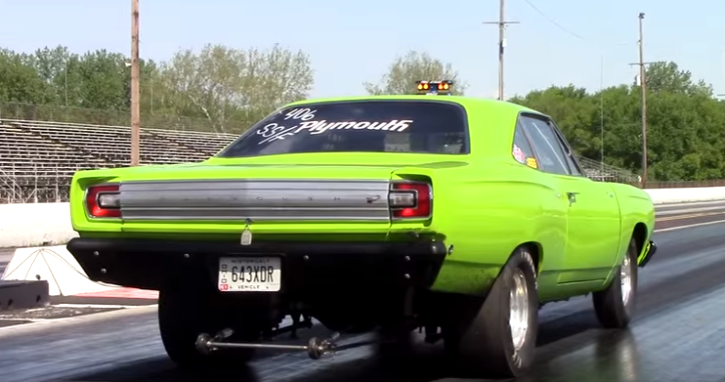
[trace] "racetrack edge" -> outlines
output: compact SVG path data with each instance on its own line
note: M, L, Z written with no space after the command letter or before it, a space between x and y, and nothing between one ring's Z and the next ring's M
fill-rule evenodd
M138 307L131 309L119 309L110 311L78 316L48 320L4 327L0 327L0 339L7 338L41 332L47 330L56 330L60 328L71 326L81 325L113 318L126 317L151 313L157 310L157 305L150 305L148 306Z

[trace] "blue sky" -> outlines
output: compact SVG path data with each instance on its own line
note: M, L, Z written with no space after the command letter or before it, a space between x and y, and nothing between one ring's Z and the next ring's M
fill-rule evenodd
M354 95L363 93L362 81L377 81L395 56L412 49L427 52L454 65L469 86L468 95L495 97L497 85L497 26L481 24L498 19L498 0L375 0L353 1L311 0L302 1L282 0L141 0L141 57L161 60L169 57L179 48L198 48L209 42L240 48L268 47L276 43L291 49L302 49L310 54L316 77L312 96ZM716 93L725 93L725 24L722 20L725 2L706 0L675 1L671 0L507 0L507 19L521 22L507 28L506 97L551 85L573 84L593 90L599 89L604 57L604 86L632 81L637 70L628 64L637 61L637 14L644 11L645 61L671 60L714 86ZM0 46L28 53L39 47L62 44L77 52L100 48L130 53L130 0L0 0ZM439 20L439 24L432 26L419 22L425 16Z

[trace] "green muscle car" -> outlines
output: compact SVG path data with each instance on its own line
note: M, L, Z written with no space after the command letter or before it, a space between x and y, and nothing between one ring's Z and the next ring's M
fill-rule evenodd
M587 178L563 135L549 116L512 103L441 94L431 97L416 95L351 97L307 100L286 105L257 123L219 153L205 162L81 171L74 175L70 196L72 223L79 236L66 245L92 280L160 291L158 314L161 338L170 358L183 367L202 368L236 364L249 359L257 348L306 350L313 359L334 350L337 334L375 332L381 357L409 350L411 332L422 329L428 342L442 341L453 362L481 376L519 377L533 362L539 309L543 304L591 293L597 317L605 328L625 328L634 314L638 270L653 256L654 207L648 193L629 185L594 181ZM336 334L330 338L313 338L305 345L268 340L313 325L313 319Z

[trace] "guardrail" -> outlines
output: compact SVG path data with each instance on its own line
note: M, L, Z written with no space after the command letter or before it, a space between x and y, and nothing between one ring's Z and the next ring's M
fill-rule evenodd
M22 247L63 244L77 235L73 230L70 220L69 203L29 203L27 204L0 204L0 247ZM650 195L655 204L675 204L680 203L725 200L725 187L702 187L700 188L663 188L646 190Z

